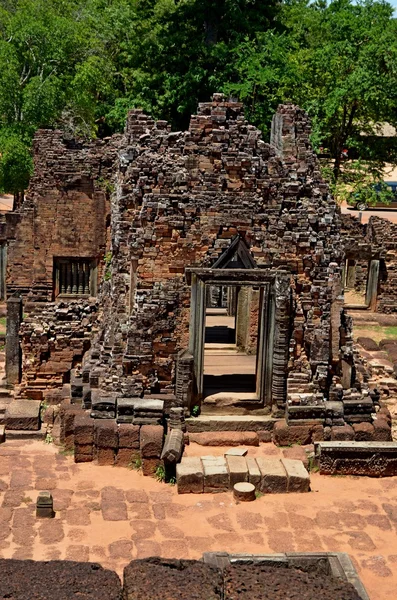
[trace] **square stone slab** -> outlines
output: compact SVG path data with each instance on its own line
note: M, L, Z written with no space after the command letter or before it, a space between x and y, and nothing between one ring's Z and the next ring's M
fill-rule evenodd
M310 477L308 472L304 466L302 461L298 460L281 458L281 461L285 469L287 474L288 484L288 492L310 492Z
M259 486L261 479L261 473L255 458L250 457L246 457L246 462L248 470L248 479L249 483L251 483L257 488L259 488Z
M232 490L235 483L248 482L248 469L246 459L242 456L231 456L227 455L226 460L229 473L230 487Z
M199 457L183 457L180 463L176 465L176 476L178 491L179 494L190 493L203 493L204 489L204 472L203 465Z
M227 468L225 459L222 457L206 456L202 457L202 461L204 472L204 493L223 492L229 490L229 473Z
M5 422L6 430L32 430L36 431L40 429L40 401L19 399L20 400L13 400L7 407L5 415Z
M283 465L279 459L266 459L259 456L256 460L261 473L261 480L259 487L260 491L264 493L286 493L288 485L287 474Z
M227 450L227 452L225 452L225 456L234 456L243 457L247 455L248 451L248 449L246 448L241 448L238 447Z

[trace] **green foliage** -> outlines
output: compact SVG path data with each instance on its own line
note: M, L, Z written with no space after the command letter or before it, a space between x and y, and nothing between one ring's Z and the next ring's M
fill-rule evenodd
M163 466L161 465L159 465L156 470L155 475L155 477L158 482L164 482L165 480L165 470Z
M198 417L200 414L200 406L198 405L194 405L196 406L193 406L191 413L193 417Z
M0 190L20 195L26 187L31 170L30 148L33 134L38 128L59 127L74 136L104 136L123 130L127 110L137 107L171 121L174 127L185 127L198 101L206 101L215 90L239 97L245 104L247 116L269 136L271 116L279 102L291 101L305 108L313 119L313 145L327 147L333 160L331 175L335 184L342 175L341 151L346 147L363 160L397 161L397 145L384 152L377 145L374 133L382 121L397 125L397 25L391 5L380 0L333 0L328 3L323 0L293 0L260 2L252 0L68 0L0 0Z
M138 458L128 465L128 468L131 468L135 470L140 471L142 470L142 459L140 458Z

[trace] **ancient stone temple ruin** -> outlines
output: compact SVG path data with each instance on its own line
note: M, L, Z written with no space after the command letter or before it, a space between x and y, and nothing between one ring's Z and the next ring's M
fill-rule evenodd
M294 105L281 105L273 118L270 144L264 142L260 131L245 120L242 104L215 94L212 101L201 104L187 131L173 132L166 121L156 121L137 109L129 113L124 135L90 143L65 139L59 131L38 131L35 141L35 171L23 206L7 218L8 261L7 284L10 317L8 371L17 398L62 405L61 413L73 412L89 433L82 456L91 461L95 453L86 449L94 440L94 419L106 419L115 439L107 442L112 462L118 455L125 424L138 428L152 426L174 428L203 431L210 421L230 417L228 428L266 430L278 444L326 439L354 439L358 425L366 422L369 439L390 440L390 428L385 418L376 418L380 397L369 385L352 340L351 318L343 310L343 288L346 281L346 245L342 236L340 213L323 179L309 140L310 126L306 113ZM67 418L63 425L63 436L68 436Z

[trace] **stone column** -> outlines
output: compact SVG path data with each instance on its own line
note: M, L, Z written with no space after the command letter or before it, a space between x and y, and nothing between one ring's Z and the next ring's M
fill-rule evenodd
M275 319L274 340L273 363L272 396L273 411L278 417L278 412L282 417L287 398L287 373L289 342L290 324L290 296L291 292L289 275L277 274L275 281Z
M22 320L22 298L11 297L7 302L7 314L6 337L6 365L5 363L7 384L12 385L19 383L21 378L21 369L22 357L19 336L19 331Z

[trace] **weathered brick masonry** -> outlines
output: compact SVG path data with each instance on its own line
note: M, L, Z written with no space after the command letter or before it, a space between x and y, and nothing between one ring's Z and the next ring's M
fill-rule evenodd
M274 433L278 443L354 435L353 422L372 422L378 401L356 364L350 320L343 311L342 271L346 260L340 213L321 174L309 141L310 127L306 113L294 105L280 106L273 120L271 144L264 143L260 131L245 120L242 105L216 94L211 102L201 104L186 132L172 132L166 121L155 121L138 109L130 112L123 138L85 144L63 140L60 132L38 132L35 148L35 173L24 205L10 220L8 291L24 295L26 318L22 326L23 376L20 394L40 398L67 380L70 367L83 363L74 374L75 401L92 410L92 416L139 426L162 426L164 414L177 422L201 401L200 333L205 285L253 286L261 290L262 321L270 322L263 330L263 382L256 407L281 419ZM54 298L54 258L95 258L101 283L96 301L91 298ZM91 460L100 448L101 461L118 461L114 442L103 448L92 425L90 444L75 442L81 460ZM145 458L148 473L158 466L160 449ZM127 446L124 461L131 461L139 448ZM391 295L384 286L380 306L386 307ZM375 227L367 248L379 244ZM102 262L108 243L110 250L105 274ZM107 226L110 222L110 238L107 242Z

